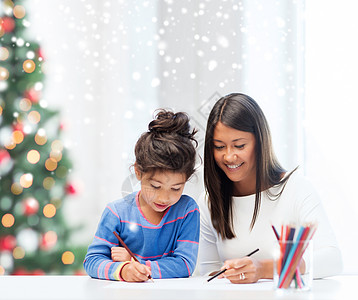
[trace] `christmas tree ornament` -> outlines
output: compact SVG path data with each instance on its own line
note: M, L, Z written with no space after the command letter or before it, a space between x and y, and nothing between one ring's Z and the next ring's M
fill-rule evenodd
M33 197L27 197L29 198L25 198L22 202L23 213L25 216L29 216L37 213L39 209L39 202Z
M0 176L7 174L12 168L13 166L13 162L9 153L6 149L0 149Z
M65 189L67 194L73 195L77 194L77 190L74 184L69 182L69 183L66 184L66 188Z
M32 271L28 274L31 275L37 276L41 276L45 275L45 273L42 269L36 269Z
M0 26L4 33L4 34L9 33L13 31L15 27L15 22L12 18L8 17L4 17L0 19Z
M16 238L12 235L8 235L0 237L0 250L3 251L11 251L15 248L16 244Z
M14 265L14 260L11 252L9 251L2 251L0 254L0 265L6 270L12 270Z
M39 245L39 235L35 230L30 228L27 228L22 230L18 233L16 237L17 239L18 245L24 249L26 253L32 253L36 251L38 249Z
M53 231L49 231L42 235L41 243L40 245L41 249L45 250L49 250L53 248L57 243L57 236L56 232Z
M28 99L33 103L38 103L41 97L41 92L34 89L35 88L30 88L24 92L24 97Z

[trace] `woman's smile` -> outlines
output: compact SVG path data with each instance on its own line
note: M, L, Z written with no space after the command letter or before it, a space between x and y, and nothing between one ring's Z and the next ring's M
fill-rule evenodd
M238 164L226 164L226 167L231 171L235 171L239 169L244 163L243 161L242 163Z

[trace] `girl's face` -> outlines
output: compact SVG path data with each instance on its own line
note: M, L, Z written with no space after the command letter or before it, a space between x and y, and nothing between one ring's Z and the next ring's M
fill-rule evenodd
M238 193L238 195L246 195L255 193L256 175L255 139L254 135L249 132L240 131L227 126L220 122L218 122L214 130L213 145L214 158L217 164L223 171L230 180L234 182L234 193Z
M158 213L162 213L168 208L178 202L182 194L186 181L186 177L184 173L177 173L170 171L157 171L154 173L140 173L135 167L137 179L141 181L141 185L140 202L145 205L153 211Z

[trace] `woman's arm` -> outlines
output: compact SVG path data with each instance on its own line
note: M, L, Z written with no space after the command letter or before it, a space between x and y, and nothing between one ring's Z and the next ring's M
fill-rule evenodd
M199 254L199 271L201 275L212 275L219 271L222 266L222 262L220 259L217 248L217 243L218 237L212 225L209 210L202 196L199 202L200 212L200 231Z

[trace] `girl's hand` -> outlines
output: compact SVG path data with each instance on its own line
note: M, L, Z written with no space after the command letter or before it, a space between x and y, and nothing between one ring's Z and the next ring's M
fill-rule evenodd
M260 279L265 277L264 264L257 260L251 257L243 257L245 258L226 260L222 268L222 269L226 268L227 270L221 275L217 278L225 277L233 283L252 283L256 282ZM272 263L271 266L272 268Z
M151 275L151 271L149 267L145 265L135 261L131 261L131 262L124 266L121 271L121 274L120 274L123 279L124 280L128 282L141 282L146 281L148 280L148 276Z
M129 261L131 260L131 256L130 255L125 248L121 247L112 247L111 250L111 257L113 261Z

